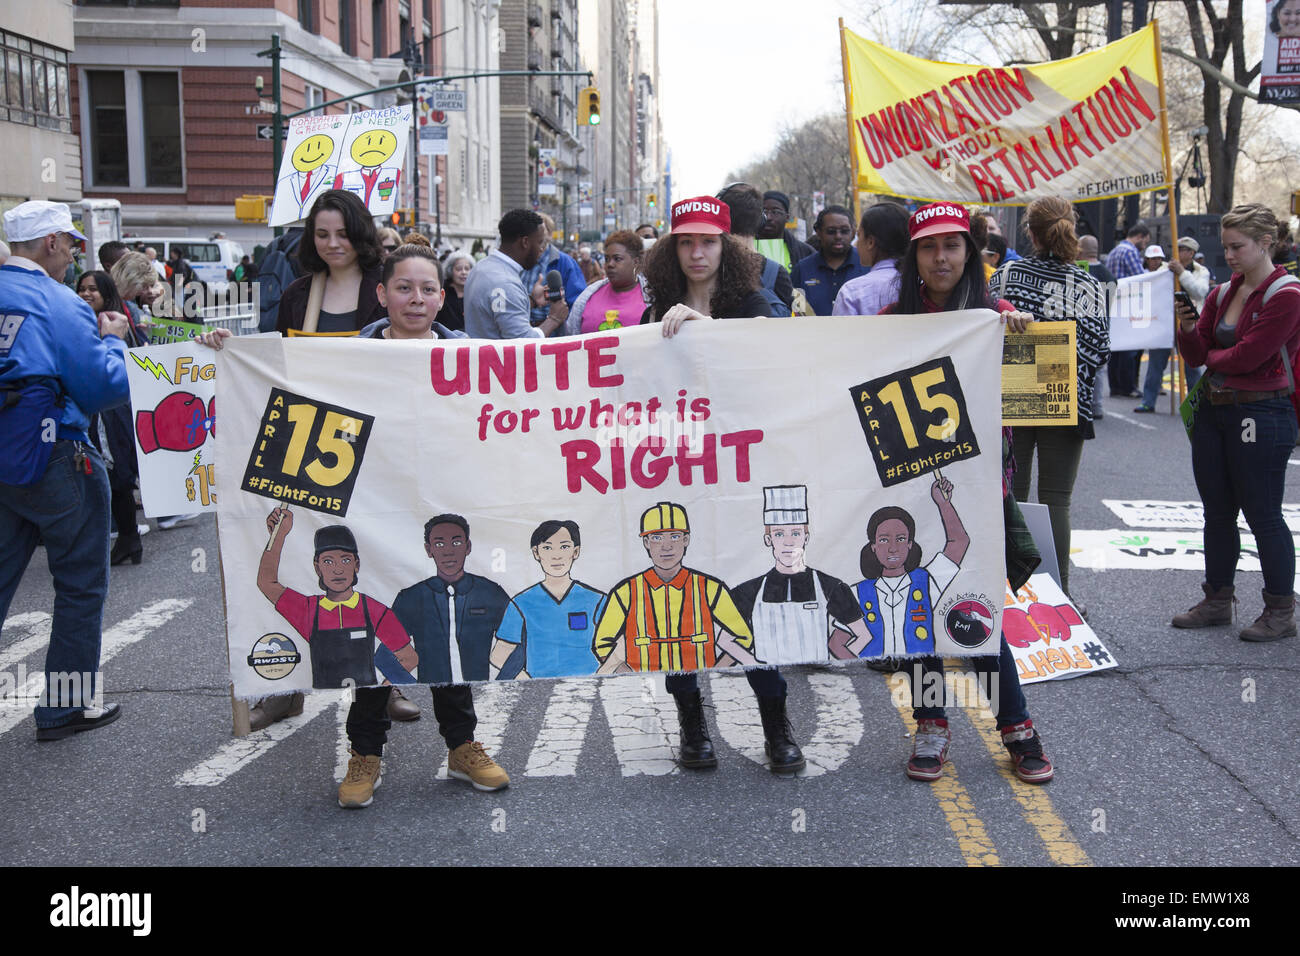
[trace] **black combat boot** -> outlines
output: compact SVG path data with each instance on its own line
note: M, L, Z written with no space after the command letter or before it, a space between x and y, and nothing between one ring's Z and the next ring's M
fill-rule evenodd
M680 749L679 762L684 768L695 769L715 768L718 763L708 732L704 716L701 694L697 689L694 693L674 695L678 711L680 727Z
M800 749L793 739L793 730L786 714L785 697L758 697L759 708L766 742L765 750L770 760L770 768L772 772L780 774L791 774L805 768L806 762Z

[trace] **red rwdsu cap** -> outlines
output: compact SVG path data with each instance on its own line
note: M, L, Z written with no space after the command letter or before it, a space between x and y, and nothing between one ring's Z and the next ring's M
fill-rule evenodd
M731 230L731 221L729 205L714 197L702 196L683 200L673 205L672 210L671 232L678 232L712 234L729 234Z
M923 237L952 232L970 232L969 213L961 206L946 202L930 203L916 210L909 219L909 234L912 241Z

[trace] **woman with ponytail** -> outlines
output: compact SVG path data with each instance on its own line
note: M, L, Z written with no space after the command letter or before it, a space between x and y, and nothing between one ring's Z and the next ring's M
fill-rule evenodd
M1066 199L1046 196L1028 205L1024 227L1034 248L1033 255L1006 263L997 270L990 284L992 292L1040 321L1073 321L1076 325L1076 344L1078 424L1074 426L1018 426L1014 429L1013 450L1016 466L1012 489L1018 502L1028 501L1035 454L1038 459L1038 501L1048 506L1062 588L1069 594L1070 503L1085 440L1093 438L1093 385L1097 371L1110 354L1106 294L1098 281L1074 264L1079 255L1073 207Z

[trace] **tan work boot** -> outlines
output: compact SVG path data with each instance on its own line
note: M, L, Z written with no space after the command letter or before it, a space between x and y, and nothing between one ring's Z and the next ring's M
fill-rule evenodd
M1265 606L1263 613L1253 624L1243 629L1239 636L1241 640L1253 642L1269 642L1297 635L1297 629L1294 621L1295 593L1280 596L1261 591Z
M1232 624L1233 606L1235 602L1234 587L1230 585L1226 587L1215 589L1210 587L1207 583L1202 583L1205 598L1186 612L1176 615L1171 622L1174 627L1190 629Z
M250 726L251 731L260 731L279 721L291 716L300 716L303 712L305 701L305 695L299 691L291 694L273 696L261 699L249 710Z
M361 756L353 749L346 776L338 787L338 803L341 808L364 808L372 803L374 790L378 788L382 782L381 771L381 759L379 755Z
M419 707L405 696L398 687L393 686L390 691L390 695L387 707L388 716L393 720L400 721L413 721L419 719L421 715Z
M468 741L449 753L448 773L451 777L471 783L477 789L483 791L494 791L506 788L509 784L509 778L505 771L486 754L481 743L474 741Z

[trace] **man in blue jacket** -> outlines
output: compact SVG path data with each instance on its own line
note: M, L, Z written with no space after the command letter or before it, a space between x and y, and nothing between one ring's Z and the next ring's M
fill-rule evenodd
M104 463L87 437L88 416L129 400L125 362L128 319L119 313L104 312L98 320L88 304L52 276L62 276L73 258L73 240L86 240L73 226L68 207L60 203L29 200L4 213L4 228L13 253L0 271L0 449L0 625L38 542L45 543L56 595L46 667L46 689L35 711L38 741L52 740L104 726L120 716L120 705L100 706L97 676L100 656L102 616L109 574L109 487Z

